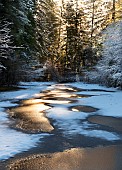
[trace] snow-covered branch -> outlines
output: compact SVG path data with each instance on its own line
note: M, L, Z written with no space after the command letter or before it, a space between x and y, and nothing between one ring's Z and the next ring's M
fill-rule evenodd
M90 79L97 82L102 82L100 83L105 84L109 86L119 87L122 88L122 28L122 21L116 23L114 23L107 27L107 28L104 33L104 39L103 46L102 59L101 59L96 67L97 71L90 74Z
M5 69L4 65L2 63L2 58L8 58L9 50L11 46L10 46L12 42L11 41L10 28L9 27L11 23L7 22L9 21L1 20L0 23L0 70L3 69Z

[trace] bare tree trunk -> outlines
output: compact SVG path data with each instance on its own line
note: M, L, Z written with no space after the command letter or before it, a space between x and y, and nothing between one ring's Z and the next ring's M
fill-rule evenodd
M92 43L93 39L94 25L94 19L95 13L94 15L95 9L95 0L92 0L92 14L91 27L91 48L93 44Z
M113 0L113 4L112 13L112 19L115 23L115 19L116 9L115 4L115 0Z

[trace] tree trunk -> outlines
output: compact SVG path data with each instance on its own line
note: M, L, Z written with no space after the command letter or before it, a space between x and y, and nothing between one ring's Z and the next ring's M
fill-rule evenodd
M115 18L116 10L115 12L116 9L115 4L115 0L113 0L113 4L112 13L112 19L115 23Z

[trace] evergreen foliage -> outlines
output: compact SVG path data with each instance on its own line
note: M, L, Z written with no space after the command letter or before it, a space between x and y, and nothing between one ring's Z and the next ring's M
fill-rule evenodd
M0 77L1 77L1 84L6 84L11 85L9 84L14 84L23 78L26 71L26 69L30 67L29 65L33 60L33 58L32 58L35 54L36 50L35 43L35 34L34 36L35 22L33 17L34 7L34 2L25 0L21 1L20 0L14 1L15 0L11 1L1 1L1 6L0 4L1 9L1 13L0 24L1 25L0 30L1 37L3 37L2 41L0 45L2 58L4 57L4 59L2 59L2 65L6 66L6 68L2 70ZM4 33L3 31L4 28ZM4 54L3 53L4 50Z
M66 51L65 62L65 66L66 68L70 68L73 71L78 71L78 68L79 70L81 64L82 50L82 43L80 35L80 12L75 9L74 8L74 4L70 3L67 3L66 5L66 9L64 15L64 17L66 25Z
M36 2L36 13L35 17L36 23L36 37L37 45L39 49L39 57L41 62L43 62L49 59L51 59L53 61L57 55L57 51L56 47L57 43L56 44L57 38L57 25L58 27L57 18L55 12L55 4L52 0L48 0L42 1L44 0L40 0Z
M121 22L115 23L114 23L108 27L107 28L104 32L104 37L103 48L102 57L100 61L98 63L96 67L96 71L94 71L90 73L88 73L90 80L90 81L107 85L108 86L118 87L122 88L122 42L122 29L121 31L122 25L122 20Z
M122 4L121 0L116 1L114 0L110 1L100 0L89 0L85 1L77 0L68 0L70 1L61 0L61 4L59 9L57 11L55 2L52 0L37 0L39 1L31 0L0 0L0 9L1 13L0 20L0 67L0 77L1 79L0 84L8 85L16 83L21 80L31 80L36 78L36 74L40 72L37 77L39 77L42 72L42 68L39 67L45 67L52 75L56 79L60 81L64 75L68 74L70 78L72 73L75 75L79 73L80 75L84 68L93 67L98 61L102 56L101 64L105 62L106 66L107 73L114 76L114 81L111 77L110 80L114 82L115 78L121 79L117 77L121 71L115 71L117 75L116 77L112 70L112 73L108 71L107 66L114 68L116 64L118 69L120 70L121 66L121 59L116 60L117 54L112 57L111 52L113 46L109 48L110 43L111 39L109 35L113 33L108 33L104 42L104 44L102 38L104 30L109 25L113 22L120 20L122 16L121 14ZM109 85L119 86L121 83L116 80L116 84L112 83ZM100 71L103 67L99 65L97 68ZM35 71L38 67L39 71ZM101 46L103 42L104 46ZM105 60L106 57L109 60ZM118 48L118 53L120 51Z

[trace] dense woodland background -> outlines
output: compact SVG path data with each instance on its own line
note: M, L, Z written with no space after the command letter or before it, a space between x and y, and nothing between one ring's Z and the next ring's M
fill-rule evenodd
M55 1L51 0L0 0L0 85L11 85L16 84L20 81L31 81L36 80L41 81L46 80L54 80L59 82L70 81L76 81L83 80L91 82L104 84L110 86L118 87L122 88L122 11L122 0L83 0L70 0L68 1L62 0L60 5L57 5Z

